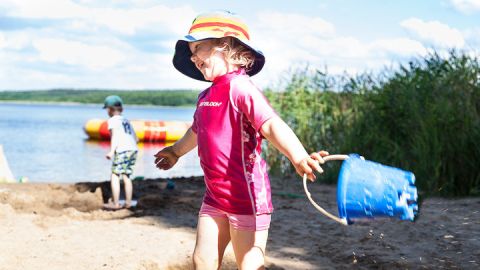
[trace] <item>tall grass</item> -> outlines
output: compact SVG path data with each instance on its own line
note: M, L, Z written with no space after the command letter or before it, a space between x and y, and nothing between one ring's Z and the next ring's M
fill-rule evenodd
M284 89L269 89L266 93L272 104L282 117L294 130L309 152L326 148L331 153L350 153L355 152L364 155L367 159L413 171L417 178L417 185L421 191L431 194L452 195L480 195L480 65L478 59L453 51L446 57L433 54L412 61L396 70L385 70L377 77L367 74L357 77L342 76L338 77L329 76L320 72L299 71L292 75L291 79ZM293 174L294 170L283 157L278 159L279 153L270 146L266 149L266 155L273 172ZM326 181L335 181L332 177Z
M335 78L328 76L324 73L318 71L312 74L306 70L302 70L293 74L290 81L283 91L276 91L272 89L266 89L265 94L281 117L295 132L309 153L321 149L326 149L332 152L339 152L347 134L348 128L351 124L352 107L351 105L356 96L349 93L337 92L329 90L337 84ZM266 156L272 172L278 172L284 175L294 175L295 171L286 157L282 155L274 148L269 146L265 150ZM326 181L332 182L335 179L331 178Z

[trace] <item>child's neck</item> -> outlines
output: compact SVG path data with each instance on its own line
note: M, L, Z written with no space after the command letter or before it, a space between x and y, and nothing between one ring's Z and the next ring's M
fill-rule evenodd
M228 63L226 73L223 75L234 72L239 70L241 68L237 65L233 65Z
M244 71L244 69L240 67L237 67L237 68L231 71L230 71L218 76L214 79L212 81L214 84L230 80L232 78L238 75L245 74Z
M217 76L213 81L216 79L228 74L235 72L238 72L241 68L241 67L234 65L228 65L225 72L220 75Z

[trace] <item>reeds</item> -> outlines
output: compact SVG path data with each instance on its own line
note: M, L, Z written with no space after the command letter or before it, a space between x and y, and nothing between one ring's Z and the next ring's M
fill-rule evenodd
M396 70L386 69L378 75L364 74L358 77L342 76L330 76L321 72L298 71L294 73L285 88L279 90L267 89L266 94L276 110L295 132L309 152L324 149L332 153L360 153L368 159L414 172L417 178L417 185L422 192L430 194L449 195L480 195L480 65L478 59L452 50L448 56L442 57L435 53L414 60ZM266 157L274 173L293 174L294 170L286 159L269 145L266 149ZM336 175L325 178L327 182L335 182Z

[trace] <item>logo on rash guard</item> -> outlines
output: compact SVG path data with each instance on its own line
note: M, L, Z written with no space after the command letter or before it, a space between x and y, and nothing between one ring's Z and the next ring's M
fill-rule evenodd
M221 102L201 102L199 105L199 107L205 106L210 107L218 107L223 103Z
M200 102L199 107L204 107L202 106L209 107L218 107L223 104L221 102L211 101L202 101L204 102Z

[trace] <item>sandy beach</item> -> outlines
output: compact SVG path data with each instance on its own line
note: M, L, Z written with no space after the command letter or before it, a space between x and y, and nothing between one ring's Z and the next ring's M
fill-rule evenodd
M192 269L191 256L194 246L197 215L204 189L203 180L199 178L175 179L175 189L166 189L167 181L163 179L153 179L134 182L135 196L138 202L137 207L114 212L102 210L103 201L109 198L109 182L88 182L72 184L0 184L0 269L133 269L138 270L173 269ZM344 227L329 220L316 211L303 195L300 179L273 179L273 200L275 208L267 248L267 269L480 269L480 198L445 199L441 198L428 198L422 202L420 217L414 222L391 220L380 220ZM336 213L335 187L315 183L310 185L312 194L319 203ZM222 269L236 269L232 249L228 249Z

